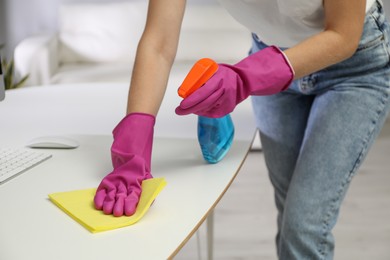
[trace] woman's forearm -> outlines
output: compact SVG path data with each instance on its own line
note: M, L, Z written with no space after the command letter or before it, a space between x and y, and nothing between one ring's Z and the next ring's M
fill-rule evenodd
M166 89L170 72L176 53L178 45L181 24L184 13L186 1L180 0L149 0L148 18L146 22L145 29L138 46L130 86L127 109L127 113L140 112L157 115L160 106Z
M142 49L142 46L138 51L134 66L129 92L127 108L127 113L140 112L157 115L160 106L165 92L172 63L164 57L156 52L150 51L146 48Z
M313 36L285 51L285 53L295 71L295 78L299 78L327 67L342 61L348 58L355 52L362 34L365 15L365 0L324 0L325 20L325 28L323 32Z
M285 53L293 68L295 73L295 79L297 79L330 66L348 58L353 54L356 49L357 45L330 31L325 31L304 41L297 45L285 51Z

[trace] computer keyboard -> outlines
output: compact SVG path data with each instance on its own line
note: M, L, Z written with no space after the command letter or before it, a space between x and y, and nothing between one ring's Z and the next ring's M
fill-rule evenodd
M19 148L0 148L0 184L1 184L33 167L50 158L53 155L38 150L34 150Z

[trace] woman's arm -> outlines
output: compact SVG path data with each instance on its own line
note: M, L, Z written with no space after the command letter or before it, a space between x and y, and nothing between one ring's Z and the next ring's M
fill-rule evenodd
M324 0L325 18L325 28L323 32L313 36L291 48L285 51L285 53L295 71L295 78L299 78L322 69L329 66L342 61L353 55L357 47L362 34L365 15L366 0Z
M138 45L130 87L128 100L127 113L140 112L156 115L161 104L166 88L169 75L177 50L181 24L184 13L186 0L150 0L145 28L142 36Z

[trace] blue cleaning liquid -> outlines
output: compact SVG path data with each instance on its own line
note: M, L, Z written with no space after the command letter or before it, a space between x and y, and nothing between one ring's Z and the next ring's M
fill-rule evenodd
M215 164L216 163L223 159L231 147L234 135L234 125L230 115L229 114L225 116L220 118L211 118L200 116L198 116L198 139L204 159L209 163Z

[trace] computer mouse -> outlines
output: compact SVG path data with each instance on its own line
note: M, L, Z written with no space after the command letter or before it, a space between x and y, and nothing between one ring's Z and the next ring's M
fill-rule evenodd
M75 140L67 137L61 136L42 136L33 139L29 141L26 145L27 147L34 148L39 148L58 149L73 149L78 147L79 143Z

